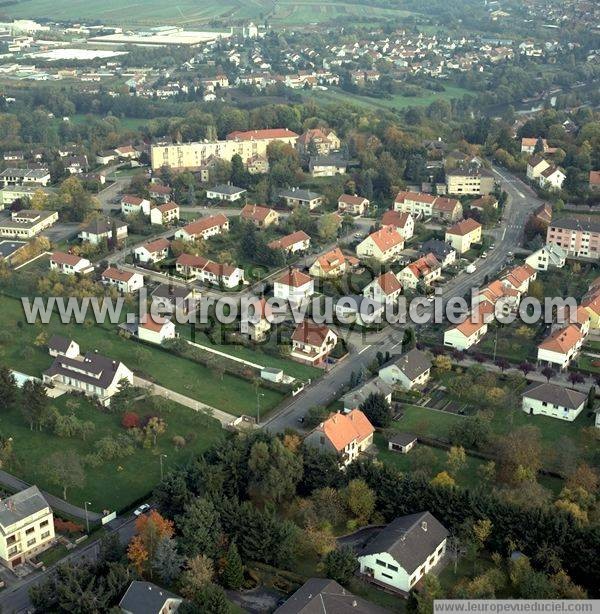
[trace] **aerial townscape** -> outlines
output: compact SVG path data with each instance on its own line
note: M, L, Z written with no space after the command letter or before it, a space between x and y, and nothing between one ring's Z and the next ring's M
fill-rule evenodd
M600 597L600 3L589 0L302 0L212 0L75 2L71 0L12 0L0 3L0 612L11 614L358 614L522 611L596 611Z

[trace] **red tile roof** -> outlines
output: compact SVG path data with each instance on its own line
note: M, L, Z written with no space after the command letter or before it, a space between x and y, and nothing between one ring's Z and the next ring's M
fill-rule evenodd
M54 252L51 257L51 261L55 262L59 264L64 264L74 266L78 264L83 258L72 254L61 252Z
M150 314L145 314L141 319L139 323L140 327L156 332L160 332L164 326L166 324L171 321L169 319L158 316L153 316Z
M121 198L121 202L127 204L134 205L138 206L141 205L144 200L143 198L133 195L125 195Z
M290 269L275 281L279 283L294 287L300 287L312 281L311 277L305 274L297 269Z
M122 282L127 282L133 277L134 273L126 271L121 271L114 267L109 267L102 273L102 277Z
M304 343L316 347L321 347L330 331L330 330L325 324L317 324L311 320L306 319L296 327L292 335L292 340Z
M408 265L407 266L417 278L424 277L433 271L442 267L440 263L431 252Z
M429 203L431 204L435 201L436 197L432 195L423 193L419 193L410 191L402 191L397 194L395 199L395 203L401 203L407 200L424 203Z
M355 441L361 442L374 433L375 429L363 412L357 408L346 414L339 413L333 414L316 429L324 434L338 452L343 450L349 444Z
M297 243L303 242L310 239L309 235L303 231L298 231L275 240L268 243L268 247L272 249L287 249L291 247Z
M591 170L589 174L589 184L592 185L596 185L594 186L600 185L600 170Z
M360 196L344 194L338 198L338 204L340 203L344 204L353 205L359 206L363 204L363 203L368 204L368 199Z
M230 265L217 263L201 256L197 256L189 254L181 254L177 259L176 264L187 267L199 269L203 271L207 271L219 277L228 276L232 275L235 271L237 267Z
M451 227L447 229L446 233L459 236L464 236L478 229L478 228L482 228L481 224L476 221L472 218L468 218L460 221L455 224Z
M226 216L222 214L218 214L216 215L196 220L185 226L183 230L190 235L196 235L200 234L206 230L217 226L221 227L227 224L228 220Z
M402 213L398 211L390 210L385 212L381 220L381 226L393 226L402 230L406 225L411 215L408 212Z
M147 251L151 253L155 253L161 251L170 247L170 242L165 238L159 238L159 239L145 243L140 247L144 247Z
M384 227L368 236L382 252L385 252L400 244L404 245L404 237L394 227Z
M298 134L288 129L268 129L244 131L236 131L229 133L226 137L227 140L249 140L270 139L287 138L298 137Z
M402 285L393 272L389 271L377 277L377 281L380 287L386 295L394 294L396 292L402 289Z
M576 325L572 324L565 328L556 330L547 337L538 347L542 349L562 354L566 354L576 346L583 338L579 329Z
M261 222L265 220L271 213L275 213L274 209L253 204L246 204L243 208L239 216L246 220L252 220Z

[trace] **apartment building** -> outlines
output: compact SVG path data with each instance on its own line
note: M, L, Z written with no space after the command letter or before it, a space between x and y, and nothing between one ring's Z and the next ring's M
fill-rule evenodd
M464 169L459 168L452 170L446 172L446 179L447 193L457 195L469 194L472 195L487 195L493 192L495 185L495 180L491 171L480 167Z
M597 260L600 258L600 222L595 221L590 218L564 218L564 219L553 221L547 230L546 243L558 245L566 251L568 257L579 257Z
M28 488L0 501L0 562L10 569L14 568L53 545L55 537L52 509L36 485Z
M3 237L19 239L31 239L56 223L59 217L58 212L54 211L26 210L22 210L17 212L12 212L9 217L2 215L0 218L0 236Z

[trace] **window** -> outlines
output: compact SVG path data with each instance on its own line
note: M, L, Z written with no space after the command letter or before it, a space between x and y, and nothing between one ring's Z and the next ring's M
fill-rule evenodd
M393 576L390 575L382 572L381 575L386 578L391 579L393 579Z
M34 538L32 539L27 542L27 546L29 547L35 544L36 543L36 539Z
M42 533L41 538L42 540L48 538L50 535L50 531L45 531L47 532Z
M31 534L35 531L35 527L31 527L26 530L26 535L30 535Z
M389 564L388 563L387 568L395 572L399 571L398 570L398 567L394 565Z
M48 526L49 522L48 520L45 520L40 523L40 528L44 528L44 527Z
M376 563L381 566L384 567L388 566L387 565L384 561L377 559L376 558Z

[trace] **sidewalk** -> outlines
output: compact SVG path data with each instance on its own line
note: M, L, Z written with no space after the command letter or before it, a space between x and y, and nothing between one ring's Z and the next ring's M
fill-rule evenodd
M44 491L40 491L53 509L83 520L86 519L85 510ZM0 483L13 490L18 491L24 490L32 485L4 471L0 470ZM90 521L96 521L101 519L102 515L88 509L87 516Z
M134 375L133 384L134 386L150 390L154 394L173 401L192 409L197 412L204 411L221 422L222 426L227 426L238 417L202 403L196 400L138 377Z

